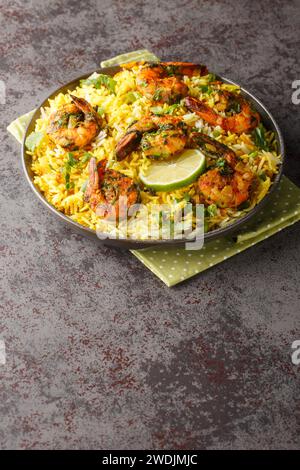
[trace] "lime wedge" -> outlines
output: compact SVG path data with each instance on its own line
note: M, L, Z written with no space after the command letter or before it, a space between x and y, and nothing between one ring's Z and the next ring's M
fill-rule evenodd
M150 62L158 62L159 60L154 54L145 49L141 49L143 50L138 50L131 52L119 55L111 59L106 60L101 62L101 67L108 67L123 64L130 62L135 62L144 60Z
M205 156L199 149L186 149L179 155L168 160L155 162L148 167L145 173L140 173L140 179L145 186L156 191L171 191L188 185L194 182L197 178L205 169Z

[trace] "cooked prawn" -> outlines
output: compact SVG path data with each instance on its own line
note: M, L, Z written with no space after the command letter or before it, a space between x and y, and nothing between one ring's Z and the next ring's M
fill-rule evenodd
M187 139L187 129L185 124L181 118L172 116L160 116L149 115L130 126L126 133L116 146L116 155L118 160L122 160L134 150L140 146L143 153L146 157L157 159L165 159L182 151L186 145Z
M222 95L223 103L226 99L226 103L222 110L226 111L229 110L233 103L237 104L238 112L225 117L219 114L206 104L198 99L189 96L185 98L185 104L188 109L194 112L211 125L215 126L220 125L225 131L229 131L233 133L239 134L248 132L255 128L259 124L260 120L259 114L251 108L250 104L241 96L223 90Z
M50 123L47 132L51 139L56 143L69 150L74 150L85 147L87 145L97 136L101 128L102 122L101 118L87 101L82 98L70 95L72 102L61 107L50 116Z
M215 154L216 161L215 166L199 177L198 184L199 190L204 202L209 205L213 203L222 208L236 208L249 199L251 186L254 181L254 175L243 163L239 161L234 151L225 145L203 134L194 132L190 137L190 141L194 146L198 145L206 153L211 157Z
M139 202L140 193L137 187L134 183L132 179L114 170L106 168L107 160L102 160L97 164L95 158L91 158L89 164L89 179L84 198L90 205L93 211L102 218L109 220L120 220L126 217L128 208L134 204Z
M162 62L158 63L145 63L141 65L136 77L137 88L140 93L149 99L157 102L170 104L175 103L188 94L188 88L183 80L183 76L205 75L209 72L205 66L186 62ZM130 68L138 63L124 64L124 68Z
M199 132L192 132L189 137L188 144L190 148L200 148L206 156L214 161L218 158L226 158L227 163L231 164L231 166L235 166L237 162L237 158L235 152L227 146L203 133Z

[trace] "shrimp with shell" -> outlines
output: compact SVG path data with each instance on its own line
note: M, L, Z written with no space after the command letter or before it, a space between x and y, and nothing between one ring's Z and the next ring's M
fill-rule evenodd
M89 160L89 178L87 187L84 196L84 200L89 203L91 208L100 217L107 220L120 220L125 218L127 214L127 209L140 201L140 196L139 189L132 179L117 171L107 168L107 160L102 160L97 163L94 157Z
M234 151L225 145L201 133L193 132L190 136L189 142L191 147L200 148L212 163L211 168L199 177L198 182L198 187L201 199L206 205L215 204L221 208L237 208L242 204L249 200L251 193L251 189L255 181L255 175L243 162L239 160Z
M141 63L134 63L124 64L122 68L130 69L135 66L139 66L138 72L136 74L136 82L138 91L150 100L159 103L167 103L169 104L176 103L188 94L188 88L183 79L184 76L192 77L193 76L199 76L208 74L207 66L186 62L161 62L153 63L149 62Z
M146 157L158 160L166 159L181 152L185 148L187 141L187 127L180 117L172 116L157 116L149 114L129 127L123 137L121 138L116 147L116 155L118 160L122 160L128 156L132 151L140 148Z
M197 114L201 118L209 124L213 126L219 126L226 131L230 131L232 133L240 134L249 132L259 125L260 119L259 114L254 110L252 108L249 102L243 96L226 91L222 91L221 96L222 107L226 115L226 111L228 115L224 116L218 113L207 104L200 100L191 96L187 96L184 101L185 106L191 111Z
M50 115L50 122L47 131L47 133L53 142L68 150L77 150L85 147L91 143L99 133L103 124L103 122L101 118L90 104L82 98L79 98L71 94L71 103L65 104Z

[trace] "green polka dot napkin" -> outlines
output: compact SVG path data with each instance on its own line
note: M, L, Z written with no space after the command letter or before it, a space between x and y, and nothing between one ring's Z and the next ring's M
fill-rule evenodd
M256 215L234 238L225 237L205 243L203 249L196 251L190 251L183 248L148 248L131 251L137 258L169 287L173 286L241 252L300 220L300 189L285 177L283 177L278 189L273 195L267 206ZM145 49L121 55L100 63L102 67L112 66L128 62L142 60L155 61L159 60L155 55ZM35 111L30 112L18 118L9 125L7 130L21 143L28 123Z
M190 251L183 248L148 248L132 251L135 256L168 286L172 286L193 276L241 252L300 220L300 189L296 186L287 178L283 177L277 191L273 195L267 206L256 215L238 235L233 238L224 237L205 243L203 249L196 251Z

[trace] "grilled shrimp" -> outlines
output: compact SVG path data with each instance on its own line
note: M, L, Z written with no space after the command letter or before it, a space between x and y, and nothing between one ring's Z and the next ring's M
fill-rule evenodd
M186 62L162 62L158 63L146 63L141 65L136 77L137 88L140 93L149 99L157 102L170 104L175 103L188 94L188 88L183 81L183 76L205 75L209 72L205 66ZM124 64L124 68L130 68L138 63Z
M127 215L127 209L134 204L139 202L140 195L137 187L134 183L132 179L116 171L106 168L107 160L102 160L97 164L95 158L91 158L89 164L89 179L84 198L90 205L92 209L96 214L105 219L110 220L124 219Z
M250 104L241 96L226 91L222 91L222 102L226 104L222 105L224 111L228 111L235 103L235 108L238 108L238 112L226 117L220 115L209 106L203 102L195 98L189 96L185 98L185 105L190 111L194 112L211 125L216 126L218 125L227 131L238 134L249 132L259 124L260 120L259 114L251 108Z
M69 150L74 150L85 147L97 136L101 128L102 122L100 117L86 100L70 94L72 102L61 107L50 116L50 123L47 132L51 139L56 143Z
M178 153L184 149L187 141L187 129L185 124L179 117L167 116L160 117L151 115L148 115L128 128L126 133L116 146L116 155L118 160L122 160L140 146L145 156L150 158L159 159L166 159L173 155Z
M227 163L235 166L237 158L233 150L232 150L227 146L203 133L199 132L192 132L189 136L188 144L189 148L198 148L202 150L206 157L211 158L213 162L219 158L226 158Z
M239 162L237 157L231 149L225 145L203 134L195 132L190 135L190 142L191 146L200 147L207 156L216 158L216 166L205 173L201 175L198 181L198 187L205 203L209 205L213 203L222 208L236 208L249 199L251 186L254 181L254 174L241 162Z

